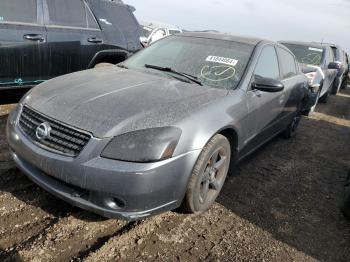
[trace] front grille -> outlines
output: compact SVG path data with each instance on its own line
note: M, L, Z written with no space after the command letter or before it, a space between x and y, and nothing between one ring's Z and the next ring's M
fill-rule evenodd
M27 137L38 145L42 147L47 150L66 155L71 156L77 156L89 141L92 135L77 130L49 118L44 115L33 110L26 106L24 106L19 119L19 127ZM51 128L49 136L43 139L38 139L36 133L38 126L43 123L47 123Z

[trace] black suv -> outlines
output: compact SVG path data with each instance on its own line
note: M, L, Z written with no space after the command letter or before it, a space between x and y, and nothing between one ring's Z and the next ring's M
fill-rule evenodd
M125 4L120 0L0 0L0 96L4 99L4 90L25 90L44 81L57 76L93 67L99 63L111 63L115 64L124 60L129 54L137 51L143 47L140 42L141 28L133 14L134 8Z

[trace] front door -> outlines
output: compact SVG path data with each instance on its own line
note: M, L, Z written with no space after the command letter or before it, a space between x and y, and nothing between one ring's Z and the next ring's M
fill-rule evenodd
M249 119L254 123L255 131L246 143L242 156L248 154L271 137L278 128L278 124L282 114L286 98L284 92L270 93L257 90L249 89L247 93L247 102L250 110L249 115ZM276 51L274 45L268 45L263 48L254 71L252 81L256 78L262 77L280 80L280 71Z

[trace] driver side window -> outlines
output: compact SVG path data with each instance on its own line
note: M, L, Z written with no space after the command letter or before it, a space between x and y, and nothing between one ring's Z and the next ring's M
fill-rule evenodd
M276 51L274 47L272 46L266 46L262 51L255 69L254 76L255 77L269 78L277 80L280 78L279 66Z

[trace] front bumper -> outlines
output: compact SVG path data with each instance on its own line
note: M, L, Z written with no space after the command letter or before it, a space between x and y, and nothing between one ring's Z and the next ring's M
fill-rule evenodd
M74 158L60 155L47 151L37 146L23 135L16 122L16 113L12 112L9 116L6 132L12 156L18 167L32 180L37 184L54 195L74 205L110 218L119 218L127 220L136 220L168 210L172 210L180 205L185 194L188 181L195 163L200 153L200 149L167 160L155 163L132 163L102 158L99 156L101 151L109 141L93 138L89 142L78 157Z

